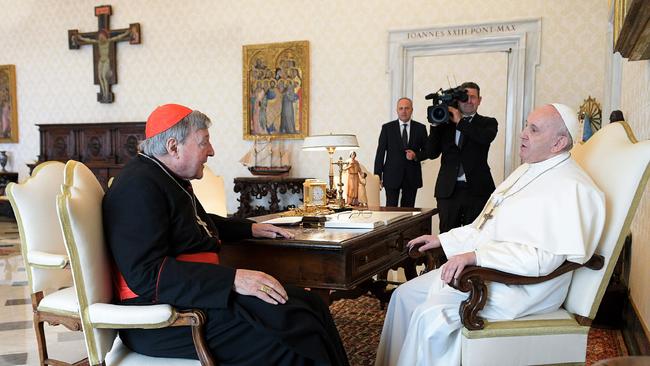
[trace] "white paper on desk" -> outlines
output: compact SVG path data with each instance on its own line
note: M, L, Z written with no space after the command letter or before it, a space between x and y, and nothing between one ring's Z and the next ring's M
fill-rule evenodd
M295 225L299 224L302 220L302 216L289 216L285 217L279 217L272 219L261 222L280 226L285 225Z
M365 211L361 213L351 212L344 212L335 214L327 215L327 220L325 223L325 228L357 228L370 229L389 224L396 221L412 216L412 212L406 211ZM366 214L370 212L370 215Z

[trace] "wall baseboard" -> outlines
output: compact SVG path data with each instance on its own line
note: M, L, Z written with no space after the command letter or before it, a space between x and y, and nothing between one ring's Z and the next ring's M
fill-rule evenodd
M626 346L630 355L650 355L650 344L648 336L648 331L638 316L638 312L637 308L631 299L625 302L623 313L623 321L621 329Z

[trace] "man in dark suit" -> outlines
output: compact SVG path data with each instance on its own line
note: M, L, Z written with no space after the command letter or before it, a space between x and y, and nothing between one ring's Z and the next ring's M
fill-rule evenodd
M427 133L425 125L410 119L413 111L412 102L409 98L400 98L397 103L398 119L384 124L381 131L375 158L374 173L380 177L381 183L386 191L386 206L397 207L401 190L400 207L414 207L417 190L422 186L422 175L420 161L428 159L427 144Z
M478 216L490 195L496 188L487 162L487 158L490 145L497 135L498 124L496 119L479 115L477 110L481 102L480 89L476 83L466 82L460 86L468 93L468 101L459 103L459 110L449 106L450 122L432 126L430 130L429 140L430 158L434 159L442 155L440 169L435 188L435 196L438 204L440 224L440 233L446 232L453 228L469 224Z

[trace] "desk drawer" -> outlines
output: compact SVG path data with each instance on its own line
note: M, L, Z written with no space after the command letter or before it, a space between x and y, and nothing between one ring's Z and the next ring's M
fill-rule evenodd
M392 262L395 257L400 257L403 253L405 243L401 235L397 234L393 234L366 247L360 249L352 253L352 276L374 271L387 263Z
M430 221L424 221L426 222L421 222L415 225L413 225L408 228L403 232L402 237L404 241L405 246L409 241L418 237L425 234L431 234L431 225Z

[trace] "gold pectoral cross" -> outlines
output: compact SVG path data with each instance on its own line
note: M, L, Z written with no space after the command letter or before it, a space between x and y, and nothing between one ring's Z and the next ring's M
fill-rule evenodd
M489 220L493 218L493 215L491 214L492 210L489 210L491 211L484 213L479 222L478 229L481 230L485 223Z
M212 235L210 231L206 222L204 221L197 215L196 217L197 221L197 222L206 232L209 236L213 236Z
M494 196L489 200L480 216L480 218L478 224L478 229L481 230L487 221L493 218L492 214L494 210L498 205L502 199L498 196Z

